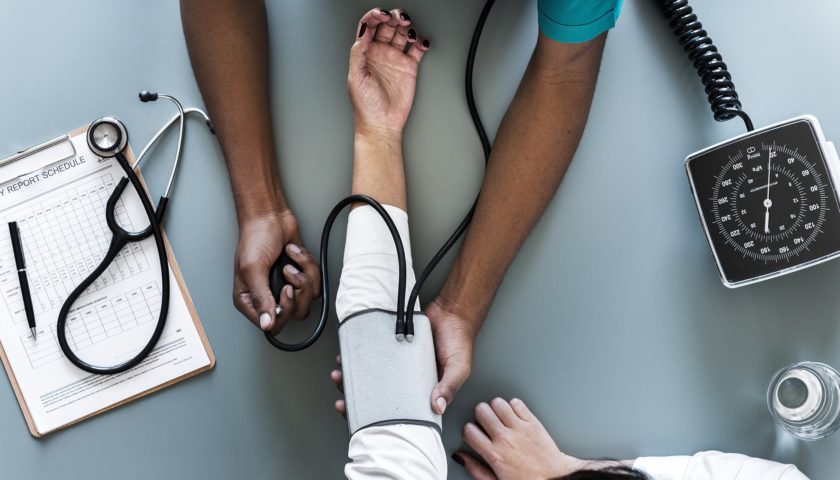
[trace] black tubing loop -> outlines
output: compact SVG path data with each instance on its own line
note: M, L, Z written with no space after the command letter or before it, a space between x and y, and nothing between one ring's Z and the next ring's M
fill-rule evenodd
M60 348L71 362L78 367L90 373L98 373L107 374L107 371L101 371L101 367L91 366L82 360L72 352L66 337L66 326L67 318L71 309L77 300L92 283L101 276L104 271L108 268L118 252L125 246L126 242L125 237L115 233L112 237L106 254L101 263L84 279L75 288L68 296L62 306L59 313L56 325L56 329L57 337Z
M108 199L106 205L105 213L107 225L113 234L115 234L122 229L116 219L115 214L116 205L128 183L127 177L123 177L116 185Z
M483 149L485 168L488 163L492 147L476 105L473 86L474 63L480 39L485 23L496 0L487 0L481 12L474 31L468 53L465 74L465 90L468 107L473 124ZM414 286L409 296L408 303L410 307L407 312L407 322L413 333L413 321L414 307L422 287L438 264L465 232L472 220L480 195L480 190L470 209L463 219L443 245L424 268L418 277Z
M397 316L396 334L398 339L402 336L410 340L414 333L413 317L415 305L421 289L434 269L464 233L472 220L478 201L479 192L470 209L456 228L421 272L406 302L405 298L406 282L406 271L405 254L399 233L390 217L380 203L370 197L362 195L352 195L340 201L333 209L327 219L322 233L320 254L323 302L319 322L312 334L305 340L296 344L286 344L266 331L265 336L272 345L284 351L299 351L309 347L318 339L326 325L331 301L328 278L328 242L333 222L342 209L347 205L355 202L364 203L374 208L382 217L389 229L397 248L399 272ZM482 122L476 105L473 88L473 77L475 58L482 31L495 0L487 0L481 12L474 31L468 53L465 74L465 87L468 109L482 147L486 167L491 151L491 144Z
M128 177L123 177L117 184L114 190L109 197L106 204L105 214L106 218L106 223L114 236L119 237L128 242L140 241L148 237L153 234L153 229L150 225L140 232L129 232L122 227L116 219L115 210L118 202L129 181ZM161 215L155 215L159 223L161 220Z
M329 269L328 264L329 240L334 222L338 216L345 207L354 203L363 203L372 207L381 217L389 230L396 247L399 271L397 317L395 335L405 335L405 303L407 276L406 258L402 240L398 230L391 217L382 205L374 199L365 195L351 195L344 198L337 203L328 216L322 232L320 248L320 264L322 295L321 315L318 323L312 333L304 340L298 343L284 343L269 332L265 332L266 339L275 347L281 350L292 352L299 351L307 348L316 342L322 333L327 323L330 311L331 295L329 284Z
M687 54L704 86L708 101L716 121L725 121L738 117L742 119L748 131L752 131L754 127L750 118L744 111L730 73L721 55L691 7L686 0L659 0L661 9L679 43Z
M169 309L170 291L169 268L166 248L161 227L157 221L154 207L139 179L122 153L118 153L115 157L137 193L144 208L156 245L161 272L161 304L157 323L153 332L145 346L132 358L118 365L107 367L92 365L79 358L71 349L66 338L66 327L67 315L78 298L110 265L111 261L127 242L124 237L115 231L107 254L94 271L74 289L65 301L59 313L57 324L58 343L62 351L71 363L84 371L94 374L119 374L140 364L156 346L164 330ZM113 196L109 198L108 205L115 205L116 201ZM138 233L125 232L127 238Z

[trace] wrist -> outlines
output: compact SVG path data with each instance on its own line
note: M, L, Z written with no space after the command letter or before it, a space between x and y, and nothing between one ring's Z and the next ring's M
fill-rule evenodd
M447 312L464 320L474 326L475 334L479 330L492 304L498 285L486 271L477 270L471 267L475 263L462 261L463 251L462 250L446 279L444 285L435 301Z
M229 177L237 218L241 222L254 218L286 211L288 207L278 172L277 161L272 148L266 146L258 149L241 149L231 152L225 151L225 159L229 173Z
M613 468L632 468L636 460L592 460L574 459L577 465L575 471L585 470L594 471L598 471Z
M355 140L357 144L363 144L373 146L377 145L400 148L402 143L403 133L402 128L388 128L367 124L362 122L356 121L355 126Z
M234 194L236 212L238 223L241 225L257 220L273 217L281 217L291 213L291 212L281 191L272 193L270 192L247 192L243 194Z
M427 311L432 310L431 315L440 318L452 319L458 323L460 329L471 339L475 339L483 323L484 316L463 308L445 295L442 291L430 304L426 307Z

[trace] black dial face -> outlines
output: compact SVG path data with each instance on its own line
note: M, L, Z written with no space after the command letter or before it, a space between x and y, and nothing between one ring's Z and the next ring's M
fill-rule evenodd
M836 196L816 134L808 120L797 120L790 123L764 130L717 147L690 158L687 165L704 226L708 234L724 280L729 284L736 284L818 261L840 251L840 220Z

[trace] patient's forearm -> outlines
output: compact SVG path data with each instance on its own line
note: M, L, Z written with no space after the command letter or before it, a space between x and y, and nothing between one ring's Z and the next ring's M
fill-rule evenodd
M181 0L182 21L190 58L203 98L213 122L228 168L237 212L240 219L285 209L286 203L277 171L270 107L269 80L268 32L264 0Z
M383 204L395 206L406 212L407 206L402 147L402 134L376 133L356 130L354 146L354 161L352 185L352 193L367 195Z
M593 95L606 34L582 44L560 44L541 36L523 79L499 129L486 173L479 202L463 246L438 300L441 307L464 320L476 334L505 272L525 239L552 198L568 167L576 150L586 122Z

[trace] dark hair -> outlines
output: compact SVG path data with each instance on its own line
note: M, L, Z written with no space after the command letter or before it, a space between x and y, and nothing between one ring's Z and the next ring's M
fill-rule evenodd
M580 470L554 480L651 480L645 473L626 466L615 466L597 470Z

